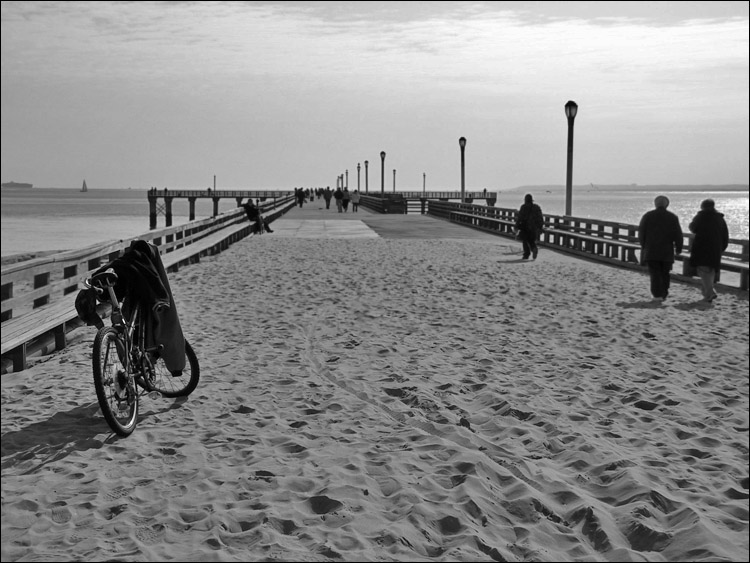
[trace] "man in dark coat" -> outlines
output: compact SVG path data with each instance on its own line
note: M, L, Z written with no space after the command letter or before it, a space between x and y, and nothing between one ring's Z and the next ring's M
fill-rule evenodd
M695 268L702 282L702 288L703 300L710 303L717 297L714 287L717 273L720 269L722 255L729 242L728 228L723 214L715 210L715 202L711 199L706 199L701 204L701 209L692 220L688 228L695 236L691 248L690 265Z
M341 213L343 212L343 193L340 187L337 187L333 195L334 198L336 202L338 212Z
M654 201L655 209L644 214L639 225L638 235L641 248L641 263L647 265L650 278L650 289L655 302L660 302L667 298L670 285L670 274L676 255L682 253L683 243L683 233L677 216L673 213L668 211L669 199L665 196L661 195L656 197Z
M333 193L330 189L328 185L323 193L323 195L326 205L326 209L330 209L330 203Z
M538 249L536 242L544 226L544 220L542 211L539 205L533 202L533 196L530 194L525 194L524 203L521 207L516 217L515 226L521 239L523 247L523 259L528 259L531 255L533 260L537 259Z

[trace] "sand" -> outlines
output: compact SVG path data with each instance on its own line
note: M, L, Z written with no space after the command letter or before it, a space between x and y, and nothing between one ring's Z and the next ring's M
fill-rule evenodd
M296 239L271 235L238 242L225 252L169 275L184 330L199 356L202 376L198 389L187 399L144 398L139 426L129 438L116 438L100 415L91 379L90 352L95 330L86 326L75 331L67 349L36 359L27 371L2 376L2 561L748 561L748 299L723 292L714 306L700 304L698 287L675 284L665 305L652 305L645 275L543 251L536 262L521 261L517 242L464 240Z

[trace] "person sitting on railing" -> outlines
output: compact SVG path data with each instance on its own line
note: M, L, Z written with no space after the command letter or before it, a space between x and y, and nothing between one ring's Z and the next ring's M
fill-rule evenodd
M274 232L270 228L267 220L261 216L260 211L251 198L248 198L248 201L242 205L249 220L255 223L255 232L260 233L261 223L266 232L270 233Z
M516 231L516 237L520 237L523 245L523 259L528 259L531 255L535 261L538 254L537 240L544 227L544 220L542 211L539 205L533 202L533 196L530 194L525 194L524 203L521 207L516 217L515 227Z

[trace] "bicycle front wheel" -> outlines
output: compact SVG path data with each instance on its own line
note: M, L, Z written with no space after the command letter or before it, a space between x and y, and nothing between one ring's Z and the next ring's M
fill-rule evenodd
M134 431L138 418L139 403L137 390L132 380L127 374L127 369L124 363L126 348L121 336L113 327L103 327L98 331L94 341L92 357L94 385L102 414L113 431L120 436L128 436Z
M187 340L185 340L185 349L186 359L185 366L181 374L172 374L167 368L162 358L160 357L153 359L150 381L151 387L165 397L172 398L186 396L193 392L197 386L200 376L200 369L196 354Z

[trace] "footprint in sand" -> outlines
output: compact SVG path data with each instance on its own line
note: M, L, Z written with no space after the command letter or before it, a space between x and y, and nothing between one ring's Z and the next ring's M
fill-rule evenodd
M51 519L56 523L60 524L68 522L72 517L71 513L67 506L63 505L61 506L57 506L52 508L51 513Z

